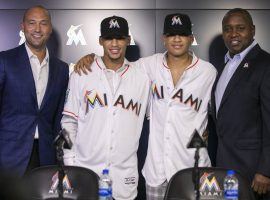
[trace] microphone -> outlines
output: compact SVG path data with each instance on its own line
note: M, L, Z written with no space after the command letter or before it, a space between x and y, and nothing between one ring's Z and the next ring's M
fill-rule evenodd
M62 147L66 149L71 149L73 145L73 144L71 140L68 133L65 129L62 129L54 140L53 144L57 147Z
M199 148L206 147L206 144L205 143L201 137L196 129L195 129L193 133L190 138L190 140L187 145L187 148Z

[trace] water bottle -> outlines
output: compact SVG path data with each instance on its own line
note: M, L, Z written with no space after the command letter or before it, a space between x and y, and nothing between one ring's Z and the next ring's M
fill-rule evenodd
M109 171L108 169L104 169L101 176L100 175L99 186L99 200L112 200L112 181L109 175Z
M224 199L229 200L238 200L239 195L238 190L239 186L237 177L235 175L235 171L233 170L228 170L227 173L226 177L224 179Z

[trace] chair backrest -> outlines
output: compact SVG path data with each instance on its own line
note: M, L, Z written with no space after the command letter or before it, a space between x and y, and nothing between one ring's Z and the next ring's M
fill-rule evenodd
M21 178L18 174L14 173L15 172L8 171L5 169L0 169L0 200L29 200L26 198L26 192L23 186L25 186L24 185Z
M223 181L227 173L227 169L221 168L203 167L199 167L200 179L200 183L199 187L200 193L200 200L207 200L211 199L215 200L219 200L223 199ZM188 168L177 172L171 179L168 184L164 200L196 200L194 189L194 185L192 175L194 168ZM238 172L236 172L236 176L239 182L239 200L255 200L252 190L246 179Z
M93 200L98 200L98 182L99 178L97 174L91 170L82 167L68 166L64 166L64 171L66 175L63 180L63 195L64 199L68 199ZM34 169L30 173L26 174L24 178L24 182L27 186L28 198L32 200L35 199L58 199L58 194L57 190L58 182L58 166L45 166L47 167L42 167Z

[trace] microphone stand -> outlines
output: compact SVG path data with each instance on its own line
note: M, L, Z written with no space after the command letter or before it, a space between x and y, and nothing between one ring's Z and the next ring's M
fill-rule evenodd
M194 167L192 173L192 179L194 184L194 188L196 200L199 200L200 198L200 193L199 189L200 181L200 170L198 166L199 158L200 158L199 153L200 148L205 147L206 147L205 143L204 142L199 134L197 130L194 130L193 135L192 133L191 139L187 145L187 148L193 148L197 149L195 150L194 161L195 159Z
M199 184L200 178L200 170L198 166L199 156L199 149L201 148L197 147L195 153L194 157L195 161L194 168L193 170L192 177L194 185L195 194L196 200L199 200L200 198Z
M64 158L63 160L64 152L63 150L64 148L71 149L73 144L72 143L66 130L64 129L62 129L57 136L54 141L54 144L56 148L56 152L58 171L58 184L57 188L58 192L58 199L62 200L63 198L64 191L63 184L63 180L65 176L64 165Z
M58 192L58 198L61 200L63 199L63 181L65 174L64 169L63 165L64 166L63 158L64 152L63 153L64 142L61 142L61 141L57 143L56 148L57 163L58 167L58 184L57 188Z

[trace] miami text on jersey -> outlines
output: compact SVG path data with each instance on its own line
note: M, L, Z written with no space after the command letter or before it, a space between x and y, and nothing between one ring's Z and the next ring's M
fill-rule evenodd
M184 95L188 97L187 98L183 98L184 90L180 88L180 89L177 90L172 97L172 99L177 100L181 103L187 104L187 105L191 106L194 110L199 111L202 101L201 99L192 97L195 96L191 94L188 96L189 95ZM160 86L160 88L155 84L153 84L152 87L152 94L154 99L164 99L164 95L163 86Z
M86 113L88 113L89 109L89 105L93 110L97 105L101 107L108 106L107 95L105 92L103 95L99 95L96 91L91 90L85 92L86 109ZM118 107L135 112L136 115L139 116L141 109L141 103L136 102L135 104L133 99L131 99L127 102L129 103L125 103L125 99L123 95L119 95L115 102L114 102L113 106Z

